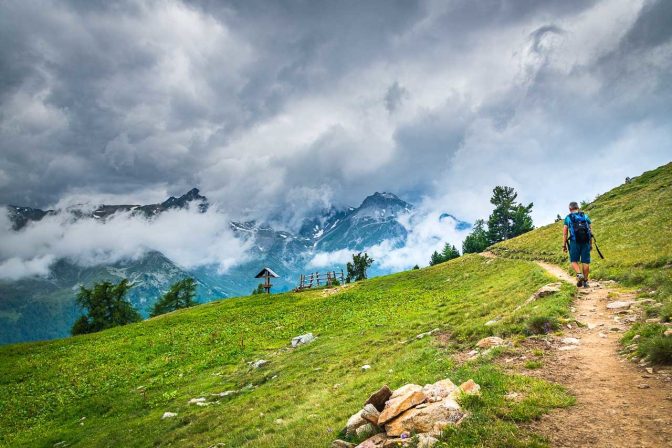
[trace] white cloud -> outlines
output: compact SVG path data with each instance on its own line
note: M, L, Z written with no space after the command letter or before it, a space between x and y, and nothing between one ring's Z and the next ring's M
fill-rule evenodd
M30 223L19 231L13 231L7 214L2 213L0 231L0 278L13 279L34 275L46 275L51 264L58 259L65 258L84 266L113 263L123 259L138 259L149 251L159 251L182 267L189 268L205 265L216 265L222 274L237 264L245 261L248 244L236 238L230 229L228 216L213 210L203 213L189 209L167 210L151 220L125 213L117 213L104 222L93 219L74 220L70 214L65 212Z
M327 202L352 206L373 191L392 191L411 201L423 196L427 210L445 210L470 221L488 216L491 188L502 183L517 188L523 202L534 202L535 224L546 224L571 200L589 199L639 172L669 161L672 48L664 1L627 0L518 2L438 1L404 2L311 2L311 8L269 1L260 9L255 2L124 1L115 3L50 2L25 1L0 3L0 59L12 62L3 65L0 125L0 202L40 206L58 201L83 202L92 194L95 202L120 203L134 197L145 203L197 186L232 217L281 218L289 228ZM408 260L424 261L432 239L419 228L405 252L381 248L378 259L390 266L409 266ZM578 176L583 182L577 191L566 186ZM647 21L647 13L662 20Z
M441 251L446 243L453 244L460 250L463 239L469 233L469 229L457 230L457 221L451 217L441 217L442 212L436 210L432 203L422 203L413 213L400 216L399 222L406 228L408 233L405 245L401 248L396 240L386 240L379 244L364 249L375 261L375 267L385 271L399 271L409 269L415 265L426 266L432 253L436 251ZM316 253L310 261L307 267L316 268L331 267L337 265L343 265L352 259L353 251L346 249L336 251ZM432 208L428 209L424 207L431 204Z

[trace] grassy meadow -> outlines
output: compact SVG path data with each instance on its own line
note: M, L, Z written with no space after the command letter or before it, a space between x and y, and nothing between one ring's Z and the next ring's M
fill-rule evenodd
M425 384L448 377L457 383L472 378L483 387L481 397L467 397L462 404L471 414L462 425L443 434L441 447L545 447L545 442L518 423L534 419L554 407L570 406L574 400L561 387L528 376L507 374L497 368L492 360L507 348L498 348L474 361L458 362L483 336L498 335L515 342L549 323L560 324L567 318L575 287L564 283L560 292L525 305L526 299L541 286L556 281L530 260L541 259L563 265L561 223L552 224L492 247L497 259L468 255L436 266L367 280L344 288L235 298L207 304L99 333L46 342L0 346L0 447L212 447L325 447L338 436L348 417L360 409L367 396L385 384L395 388L407 383ZM639 289L640 295L655 299L646 312L664 322L672 317L672 166L667 164L602 195L586 207L606 260L595 259L593 271L597 277L613 279ZM642 357L657 353L661 360L672 353L669 341L661 339L664 326L655 322L640 325ZM290 350L291 338L311 331L318 338L309 344ZM201 407L188 401L203 396L211 404ZM521 401L505 400L506 393L521 392ZM540 361L531 360L523 366L530 371L540 367ZM263 359L270 362L257 370L248 364ZM440 332L418 339L417 335L437 328ZM161 420L163 412L177 412L177 417ZM627 344L635 334L631 331L623 337ZM225 397L212 395L235 390Z
M453 446L545 446L537 437L518 428L516 423L534 418L554 407L571 405L572 399L559 387L531 377L506 375L496 368L488 357L459 365L451 355L470 350L481 336L525 334L530 318L542 316L565 318L574 288L566 285L561 292L515 310L539 287L553 280L533 263L518 260L488 259L473 254L433 267L367 280L328 296L324 290L227 299L96 334L60 340L0 347L0 446L51 447L60 442L72 447L154 446L209 447L220 442L232 447L322 447L338 436L348 417L359 409L367 396L385 383L394 388L410 382L423 384L447 377L457 383L472 378L482 385L482 397L471 398L463 404L473 415L459 429L445 434L445 442ZM291 337L311 331L318 339L296 349L288 349ZM214 403L206 408L188 404L188 399L205 396ZM503 399L511 391L521 392L525 398L519 403ZM253 370L247 363L262 359L270 361L267 366ZM417 339L416 334L439 328L439 335ZM222 398L210 395L229 390L241 391ZM165 411L177 412L176 418L161 420ZM486 321L497 319L497 325L485 326ZM360 368L366 363L372 367L366 372Z

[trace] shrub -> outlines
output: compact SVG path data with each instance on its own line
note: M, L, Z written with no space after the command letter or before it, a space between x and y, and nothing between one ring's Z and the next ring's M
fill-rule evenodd
M559 324L556 318L552 317L542 316L537 316L528 320L527 329L530 334L547 334L558 329L559 328Z
M535 360L529 360L525 362L524 367L527 369L536 369L541 368L543 364L541 361Z
M644 353L646 353L648 360L655 364L659 364L672 365L672 337L660 335L653 338L649 339L643 343L641 348Z

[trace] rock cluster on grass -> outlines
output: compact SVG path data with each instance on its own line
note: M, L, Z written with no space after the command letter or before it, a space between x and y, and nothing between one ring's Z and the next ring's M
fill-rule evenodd
M458 387L448 378L432 384L428 384L423 387L415 384L407 384L393 391L386 385L370 396L364 404L363 408L348 419L344 432L347 437L369 437L358 445L342 440L335 440L332 444L332 448L382 448L404 446L411 442L412 437L417 437L418 447L427 448L438 442L437 438L447 426L459 424L467 414L456 401L461 394L474 395L480 394L480 386L470 379Z

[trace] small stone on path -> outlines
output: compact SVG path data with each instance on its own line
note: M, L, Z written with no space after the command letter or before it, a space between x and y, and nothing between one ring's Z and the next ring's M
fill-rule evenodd
M635 302L629 301L613 301L615 302L611 302L606 305L607 309L628 309Z

